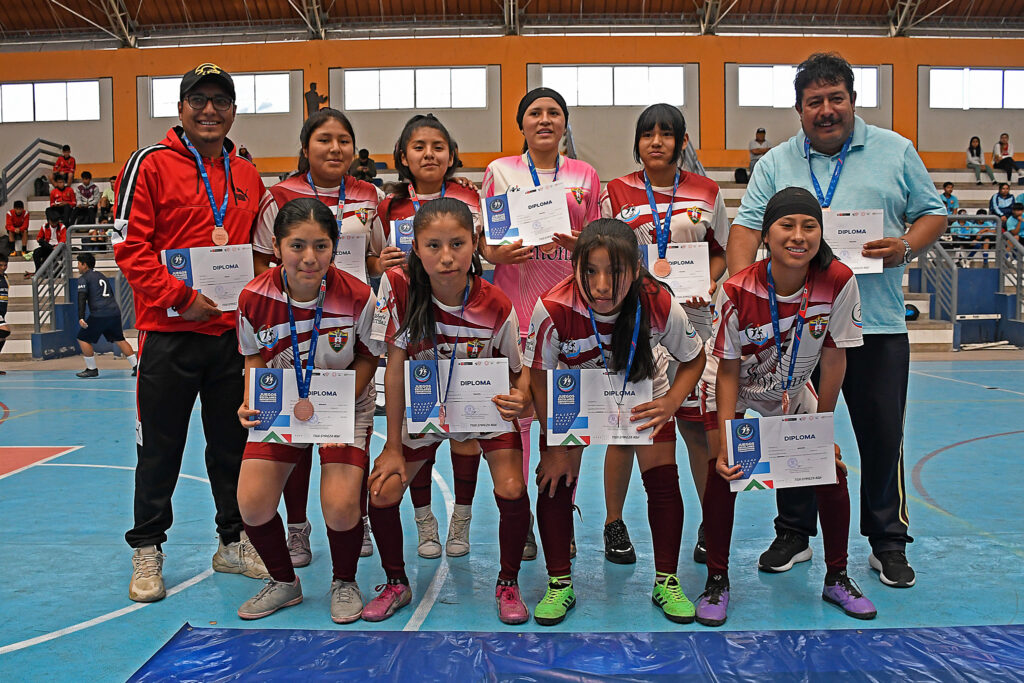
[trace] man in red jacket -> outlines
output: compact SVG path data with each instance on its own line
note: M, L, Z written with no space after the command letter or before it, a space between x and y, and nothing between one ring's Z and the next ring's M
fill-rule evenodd
M136 434L138 462L135 479L134 526L124 537L134 550L130 599L153 602L164 597L161 545L172 522L171 498L179 473L191 414L197 394L201 400L207 470L213 492L220 545L213 559L213 569L263 579L269 574L245 534L235 495L246 434L235 414L243 399L243 359L238 351L234 311L221 312L212 301L170 274L159 258L163 250L250 243L261 199L266 190L254 166L236 155L233 143L226 137L235 117L235 88L229 73L207 62L184 74L178 107L181 125L171 129L161 143L135 151L117 178L113 241L116 261L135 292L136 326L139 333Z

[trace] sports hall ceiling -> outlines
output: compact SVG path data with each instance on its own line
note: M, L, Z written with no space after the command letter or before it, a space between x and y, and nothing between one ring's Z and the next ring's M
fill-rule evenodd
M0 5L0 49L24 50L176 45L389 36L603 33L833 33L873 35L937 35L1024 36L1024 0L1 0Z

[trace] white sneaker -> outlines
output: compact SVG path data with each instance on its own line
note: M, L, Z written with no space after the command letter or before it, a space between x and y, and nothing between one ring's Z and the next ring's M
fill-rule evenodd
M220 540L218 549L212 559L212 566L215 571L227 573L242 574L251 578L260 579L267 579L271 578L261 558L243 530L240 534L240 540L226 545Z
M371 529L368 517L364 516L363 519L363 525L364 527L362 544L360 552L360 557L368 557L373 555L373 543L370 536Z
M288 525L288 535L287 544L292 565L295 568L304 567L310 564L312 555L311 554L310 538L311 528L310 522L307 520L301 525Z
M333 623L344 624L351 623L358 620L362 614L364 604L360 589L356 582L347 582L339 580L333 580L331 587L331 615Z
M472 515L470 505L455 504L449 526L445 549L446 553L449 557L459 557L468 554L470 550L469 532Z
M159 551L155 545L150 545L135 549L132 557L133 571L129 589L129 596L131 600L138 602L153 602L163 599L166 593L162 575L162 566L165 555Z
M303 599L301 584L297 575L293 583L280 582L269 578L265 585L256 595L245 602L236 612L241 619L250 620L263 618L283 608L301 603Z
M418 508L413 508L418 535L418 556L428 559L440 558L442 549L439 540L438 523L429 506Z

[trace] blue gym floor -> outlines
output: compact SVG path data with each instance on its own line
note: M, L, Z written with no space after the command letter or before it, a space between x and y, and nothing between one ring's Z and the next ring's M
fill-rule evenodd
M216 548L212 502L203 464L201 426L196 415L174 501L175 522L164 550L167 599L147 606L127 600L131 556L122 534L131 525L133 468L135 461L133 382L126 371L104 370L99 380L77 380L70 371L14 371L0 382L0 680L124 681L138 670L188 622L200 634L203 629L296 629L365 635L376 631L473 632L478 636L516 632L611 633L664 641L664 635L721 631L822 631L1024 624L1024 521L1021 414L1024 410L1024 361L913 362L906 425L906 479L914 543L907 552L918 575L917 586L906 591L884 587L867 565L868 545L858 532L858 457L843 405L837 411L836 434L850 468L854 506L849 570L878 608L878 619L859 623L819 599L824 568L819 538L812 541L814 559L782 575L758 573L755 559L771 539L775 497L769 492L747 492L739 497L732 555L732 600L727 624L719 630L672 624L649 602L653 568L644 492L635 472L624 515L640 557L636 566L616 566L603 560L602 448L586 452L577 499L583 514L575 523L579 554L573 565L578 605L559 627L506 627L498 621L492 600L497 566L496 512L486 466L481 468L468 557L425 561L416 555L416 535L408 500L404 501L406 560L415 602L384 623L336 626L330 621L328 600L331 566L318 505L317 468L310 496L314 560L300 571L306 602L257 622L241 622L234 610L261 587L259 581L211 572L210 558ZM690 558L699 518L696 496L679 440L680 475L687 512L679 573L685 592L694 600L704 587L705 569ZM441 455L435 473L433 506L444 537L451 500L449 460ZM543 593L545 575L542 558L524 564L519 581L531 610ZM358 581L366 596L384 577L376 554L360 561ZM13 472L3 465L22 447L49 447L39 457L57 456ZM424 676L411 659L381 673ZM601 665L575 662L576 670L602 674ZM375 435L371 448L376 455L383 441Z

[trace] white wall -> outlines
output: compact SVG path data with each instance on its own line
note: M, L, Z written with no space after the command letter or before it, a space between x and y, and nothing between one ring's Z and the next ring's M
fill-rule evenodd
M244 145L253 156L258 166L260 157L297 157L299 148L298 137L304 119L303 74L301 70L289 71L290 79L290 112L283 114L238 114L228 137L237 144ZM138 147L156 143L163 139L169 129L179 123L177 116L152 118L150 100L150 76L138 76L137 81L138 111ZM162 76L157 74L152 77Z
M393 152L395 143L407 121L418 113L433 113L446 127L457 143L461 153L501 152L501 99L500 65L488 65L487 70L487 106L482 109L450 109L438 108L422 111L415 109L358 111L346 111L344 99L344 68L332 68L329 72L329 103L331 107L344 111L351 122L356 136L357 148L366 148L377 161L387 161L389 167L393 166Z
M917 100L918 122L918 134L917 147L919 151L961 151L965 153L972 135L980 137L987 162L991 163L991 150L1003 132L1009 133L1015 148L1015 159L1024 159L1024 110L983 109L962 110L952 109L929 109L930 91L929 66L918 66L918 96Z
M633 143L636 121L645 106L571 106L569 120L578 157L592 165L603 182L625 175L640 168L633 158ZM684 106L680 108L684 116L691 145L700 146L699 95L699 64L684 64ZM528 64L527 69L527 88L532 89L542 85L541 64ZM515 109L523 93L511 98L507 105Z
M747 149L750 141L754 139L756 128L765 127L767 139L774 144L782 143L800 130L799 116L793 107L778 109L770 107L739 107L738 102L738 64L729 63L725 65L726 117L726 149ZM878 65L878 108L856 107L856 113L868 123L887 129L892 128L892 66L887 64ZM854 90L858 89L855 81Z

